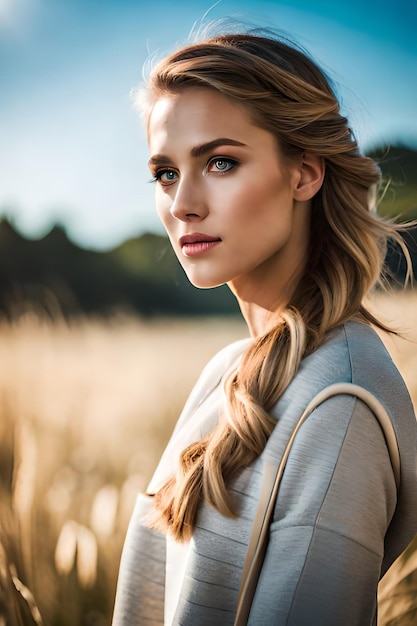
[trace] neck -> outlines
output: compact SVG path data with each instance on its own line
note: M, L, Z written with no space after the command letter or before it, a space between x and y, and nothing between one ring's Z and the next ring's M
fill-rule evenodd
M266 333L269 328L274 325L279 317L279 310L272 311L252 303L245 302L238 299L240 308L249 330L251 337L255 338Z
M280 314L287 306L290 301L304 271L308 256L308 232L309 224L304 211L299 210L295 214L296 223L293 228L295 234L289 238L288 242L267 260L249 272L233 279L228 285L237 300L252 337L256 337L266 333L269 329L279 321Z
M265 275L256 276L250 281L241 281L237 280L227 284L236 297L243 316L247 324L250 334L254 338L264 334L279 321L281 312L286 308L292 297L295 287L298 283L304 266L301 262L293 267L292 272L283 277L269 274L267 279Z

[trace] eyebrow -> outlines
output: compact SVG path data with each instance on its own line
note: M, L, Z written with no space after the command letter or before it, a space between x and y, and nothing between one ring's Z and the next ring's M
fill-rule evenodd
M219 138L212 141L202 144L191 149L191 157L199 157L205 154L215 148L221 146L226 145L242 147L247 144L228 138ZM171 159L164 155L158 154L151 157L148 162L149 166L153 165L170 164L172 163Z
M209 142L193 148L192 147L191 154L194 157L198 157L210 151L215 148L223 145L240 146L245 146L245 144L241 142L232 139L226 138L220 138Z

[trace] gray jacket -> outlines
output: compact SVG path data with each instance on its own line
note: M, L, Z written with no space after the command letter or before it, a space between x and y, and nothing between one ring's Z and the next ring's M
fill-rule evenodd
M411 402L402 379L377 334L364 324L349 323L330 334L326 342L315 352L303 360L299 371L273 411L278 423L262 455L249 467L244 469L230 487L230 495L238 519L227 519L205 503L201 505L186 572L173 624L185 626L233 626L241 575L261 484L263 460L267 456L279 459L298 416L318 391L335 382L351 382L367 388L382 402L391 417L397 435L401 459L401 483L398 495L384 437L375 417L359 399L345 395L331 398L314 411L298 434L283 477L270 530L268 547L248 623L252 626L290 625L295 626L367 626L376 624L377 585L380 578L417 532L417 426ZM121 561L113 622L113 626L150 626L164 623L165 537L143 525L143 516L153 499L142 495L138 500L128 531ZM174 469L178 452L209 428L216 420L223 401L222 380L248 343L243 340L218 353L204 371L186 405L149 490L152 494Z

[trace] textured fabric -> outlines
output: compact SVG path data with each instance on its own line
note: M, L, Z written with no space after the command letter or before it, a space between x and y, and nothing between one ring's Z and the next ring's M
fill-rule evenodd
M117 597L117 603L114 616L114 624L143 624L147 626L163 626L164 620L165 572L166 545L165 536L145 527L146 517L152 504L152 498L141 494L138 498L128 529L119 574Z
M274 625L367 626L376 624L376 600L378 580L417 532L417 426L410 399L400 376L377 334L365 325L350 323L333 332L319 349L303 361L299 371L273 411L277 424L262 455L249 467L244 469L229 489L238 519L226 519L205 503L201 506L173 625L192 626L233 625L241 575L254 517L265 458L279 460L294 424L310 400L327 385L338 382L352 382L366 388L378 398L388 411L397 434L401 460L401 483L398 495L383 434L373 414L359 399L345 395L331 398L316 409L301 428L289 457L276 503L266 555L249 619L250 626ZM112 626L162 625L164 612L165 537L143 526L143 495L129 527L122 558ZM240 342L219 353L205 370L189 400L150 487L151 493L173 471L178 452L197 436L201 436L216 420L222 405L222 380L248 343Z
M170 626L174 617L181 589L183 582L188 561L188 557L190 549L190 542L185 543L181 543L168 536L166 538L166 563L165 586L164 621L164 626Z

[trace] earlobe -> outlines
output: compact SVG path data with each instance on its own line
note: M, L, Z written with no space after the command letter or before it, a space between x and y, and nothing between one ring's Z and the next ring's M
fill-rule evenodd
M306 152L303 156L299 171L299 176L298 183L294 191L294 198L299 201L307 201L314 197L321 187L323 182L325 171L325 163L323 158L317 155Z

